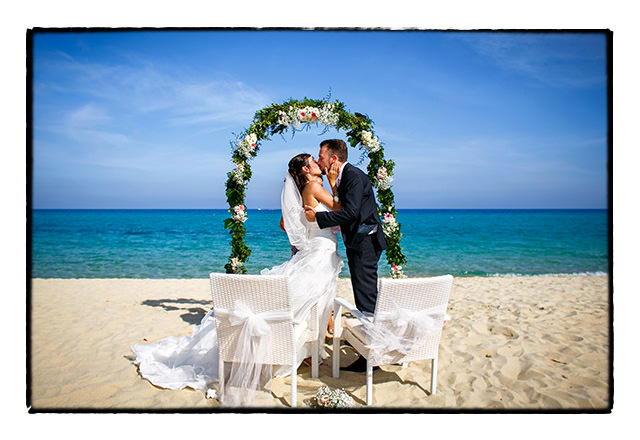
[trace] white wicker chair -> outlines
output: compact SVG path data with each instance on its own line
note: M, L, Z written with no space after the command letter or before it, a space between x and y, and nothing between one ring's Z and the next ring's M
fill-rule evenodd
M438 349L443 323L447 319L446 310L453 280L451 275L430 278L380 279L378 296L375 313L373 319L367 318L352 305L340 298L335 299L334 312L336 317L341 317L342 307L347 308L356 318L346 319L343 328L342 319L335 319L334 326L333 353L333 377L338 379L340 370L340 351L341 339L346 339L356 351L367 359L366 380L367 387L366 404L372 404L372 375L374 366L402 363L405 367L409 361L432 359L431 384L431 394L436 394ZM394 324L381 318L400 309L409 313L439 311L429 323L434 326L426 339L421 338L422 343L413 345L408 353L392 352L381 353L370 349L372 342L365 327L373 325L374 330L383 327L392 328Z
M310 341L310 335L315 328L310 324L317 320L317 312L313 309L308 323L296 324L293 318L293 313L290 302L288 278L284 276L256 275L242 275L210 273L210 282L214 309L231 309L238 300L242 301L256 314L278 311L291 311L289 319L269 322L272 336L272 359L255 359L256 363L291 366L291 406L295 408L297 397L297 355L298 351L306 341ZM216 317L214 312L217 331L219 350L219 393L224 400L224 362L233 362L240 330L237 326L230 325L227 320ZM312 361L315 368L313 372L317 375L318 353L317 346L313 346Z

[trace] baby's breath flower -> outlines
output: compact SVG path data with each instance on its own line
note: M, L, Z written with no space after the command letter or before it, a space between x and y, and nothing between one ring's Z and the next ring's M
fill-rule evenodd
M316 406L330 408L342 408L353 407L355 404L353 400L343 389L339 388L332 390L328 386L323 386L318 389L313 401Z
M257 136L255 133L251 133L247 135L242 139L238 142L237 147L238 152L241 157L248 158L255 155L257 147Z
M334 112L334 104L327 103L320 109L318 115L318 119L323 125L330 126L337 124L339 117L338 113Z
M381 146L379 142L377 137L374 137L372 132L368 131L363 131L361 135L362 136L361 141L364 147L372 152L376 152L380 150Z
M376 182L378 189L383 190L390 188L390 182L394 180L393 179L390 175L388 175L387 169L384 167L379 167L376 177Z
M303 123L312 123L319 122L324 125L328 126L335 125L338 121L339 115L335 111L335 105L330 103L326 103L320 108L309 106L298 108L297 109L290 105L288 111L279 110L278 113L277 123L281 125L299 127Z
M244 184L244 172L245 168L243 163L236 163L235 168L233 176L234 180L239 184Z

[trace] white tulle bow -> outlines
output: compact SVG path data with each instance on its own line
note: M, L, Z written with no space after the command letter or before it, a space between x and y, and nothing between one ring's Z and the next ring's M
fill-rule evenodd
M231 367L222 405L235 407L251 405L255 390L266 389L271 378L273 353L272 333L270 323L292 319L292 312L288 310L254 313L247 304L237 300L232 309L214 308L214 315L219 319L226 319L233 326L239 326L239 332L237 337L234 358Z
M219 308L214 308L214 315L227 318L232 326L243 325L247 334L251 336L264 336L271 332L271 328L268 321L283 321L291 318L292 315L290 311L272 311L255 314L244 302L238 301L234 304L234 308L230 310Z
M375 322L363 321L364 331L367 337L367 347L374 353L374 358L380 359L393 353L405 355L425 343L429 336L440 329L443 322L451 318L439 307L415 311L399 307L395 307L392 311L377 313Z
M420 336L432 329L438 329L443 321L451 319L446 313L441 310L441 306L428 309L416 311L396 307L393 311L379 314L376 319L379 321L385 321L389 322L398 334L404 334L409 331L415 330L416 336Z

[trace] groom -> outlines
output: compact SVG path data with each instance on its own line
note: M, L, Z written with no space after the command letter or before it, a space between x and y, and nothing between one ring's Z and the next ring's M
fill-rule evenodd
M377 298L377 264L382 252L386 248L386 244L376 205L373 189L368 177L363 171L347 162L347 147L344 141L337 139L329 139L321 142L319 155L317 163L325 174L334 163L341 167L336 182L337 190L333 198L343 206L340 210L329 212L316 212L312 207L305 205L305 216L309 222L317 221L319 228L340 226L345 245L356 307L363 313L373 315Z

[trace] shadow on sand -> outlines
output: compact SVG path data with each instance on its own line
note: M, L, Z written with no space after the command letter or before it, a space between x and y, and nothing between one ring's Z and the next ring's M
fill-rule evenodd
M171 299L166 299L146 300L141 303L143 305L153 307L159 307L167 311L184 311L185 313L179 316L186 322L194 325L199 324L210 308L212 302L185 298L173 298Z

